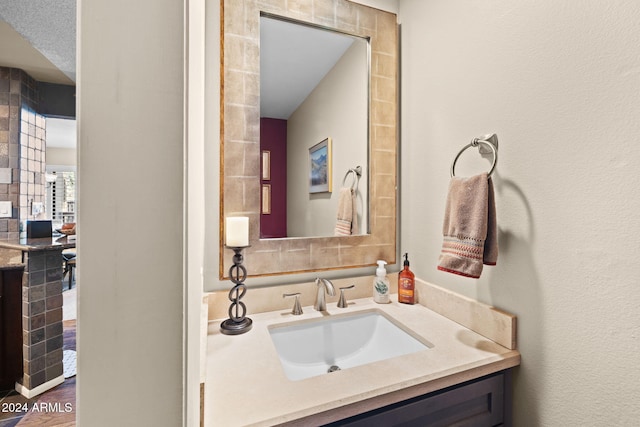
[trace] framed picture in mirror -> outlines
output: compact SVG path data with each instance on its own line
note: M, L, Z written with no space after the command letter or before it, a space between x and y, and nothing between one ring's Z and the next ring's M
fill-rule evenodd
M271 180L271 159L270 161L271 152L267 150L262 150L262 180L266 180L267 181Z
M262 202L261 213L266 215L271 214L271 185L269 184L262 184L262 198L261 196Z
M309 149L309 193L315 193L332 192L332 161L331 138L327 138L317 144L316 144Z

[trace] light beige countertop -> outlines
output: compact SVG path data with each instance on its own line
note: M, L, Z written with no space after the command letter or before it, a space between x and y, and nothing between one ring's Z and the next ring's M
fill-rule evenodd
M289 309L249 315L253 322L252 330L242 335L229 336L219 333L220 320L210 321L208 325L205 392L204 397L204 425L208 427L221 426L319 425L437 390L519 365L521 356L517 350L507 348L422 305L397 304L397 295L392 295L392 304L375 304L370 297L352 300L346 309L337 308L336 303L329 303L326 314L315 311L311 306L304 306L304 315L292 316ZM434 346L430 348L414 353L297 381L287 379L267 328L274 325L373 309L379 309ZM515 317L491 308L462 298L462 307L470 304L481 311L491 310L493 316L507 316L506 324L515 327ZM505 331L514 338L511 348L515 348L515 331ZM424 288L433 286L422 282L421 292L425 294ZM498 325L499 333L504 333L505 326ZM434 287L435 292L441 292L440 288Z

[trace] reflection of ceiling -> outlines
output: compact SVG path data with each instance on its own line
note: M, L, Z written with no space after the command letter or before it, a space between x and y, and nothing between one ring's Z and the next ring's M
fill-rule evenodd
M261 117L287 119L297 108L338 61L353 42L354 38L338 33L263 17L260 19L261 33L260 45L261 101Z
M75 47L76 43L76 0L3 0L0 4L0 65L22 69L38 81L71 85L75 85L76 73Z

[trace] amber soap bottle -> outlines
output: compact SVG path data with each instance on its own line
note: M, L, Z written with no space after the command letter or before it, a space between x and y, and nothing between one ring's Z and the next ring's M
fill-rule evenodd
M408 253L405 253L404 268L399 274L398 291L398 301L401 303L411 304L415 304L415 276L413 272L409 269Z

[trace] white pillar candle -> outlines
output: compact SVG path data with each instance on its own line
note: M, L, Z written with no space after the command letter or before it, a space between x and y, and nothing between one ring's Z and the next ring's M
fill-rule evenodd
M249 217L226 217L226 245L230 247L242 247L249 246Z

